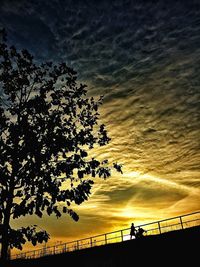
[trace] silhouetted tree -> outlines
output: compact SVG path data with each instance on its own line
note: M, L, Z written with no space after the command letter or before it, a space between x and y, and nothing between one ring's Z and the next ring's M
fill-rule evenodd
M49 236L46 231L36 231L36 226L23 227L19 229L12 229L10 221L21 216L34 215L41 217L45 211L48 215L55 214L58 218L63 213L67 213L77 222L78 216L70 207L71 203L79 204L88 199L93 182L92 177L97 176L107 178L111 173L111 166L109 167L107 159L101 162L94 158L89 158L88 151L96 145L104 146L110 141L104 125L98 123L99 116L98 109L102 102L102 97L98 100L86 96L87 91L85 85L77 84L76 72L64 63L58 64L47 62L39 64L33 61L33 56L26 50L19 51L13 46L8 46L4 31L1 31L0 52L0 154L0 226L2 248L1 253L2 259L6 259L8 247L22 249L22 245L27 241L31 241L33 245L48 240ZM121 171L121 166L116 163L112 165L116 170Z

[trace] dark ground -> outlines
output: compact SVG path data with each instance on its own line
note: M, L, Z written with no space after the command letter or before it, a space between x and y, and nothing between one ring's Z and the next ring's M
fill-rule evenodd
M175 266L180 267L181 265L186 266L198 266L200 259L200 227L189 228L188 229L170 232L161 235L151 236L147 236L137 240L132 240L104 246L63 254L45 257L33 260L16 260L12 261L8 264L0 264L0 267L45 267L49 266L60 267L68 266L95 267L110 267L133 266L143 266L147 265L156 266Z

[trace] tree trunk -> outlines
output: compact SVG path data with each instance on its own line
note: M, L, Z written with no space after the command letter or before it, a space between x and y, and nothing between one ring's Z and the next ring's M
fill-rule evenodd
M11 194L9 198L8 198L6 207L4 213L4 218L2 228L2 241L1 254L1 258L3 261L10 260L8 259L9 253L8 255L9 241L9 236L10 220L12 203L13 199Z
M10 222L11 212L13 201L14 183L14 174L13 175L13 179L10 180L10 187L8 191L6 206L4 210L2 235L2 240L1 257L2 261L6 261L9 260L9 256L10 256L8 252L9 246L9 236ZM13 164L13 169L13 173L15 173L17 172L14 172L16 169L16 164Z
M8 214L6 214L3 222L2 233L2 240L1 255L1 259L4 261L8 260L8 254L9 242L9 238L8 233L9 227L10 215L7 211L6 213Z
M1 255L1 259L4 261L8 260L8 248L9 244L8 239L8 233L7 235L6 231L3 230L2 237L2 242Z

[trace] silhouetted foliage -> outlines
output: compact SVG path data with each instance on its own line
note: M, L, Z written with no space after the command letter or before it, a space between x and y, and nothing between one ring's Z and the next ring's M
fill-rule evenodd
M63 213L67 213L77 222L78 216L70 207L71 203L79 204L88 199L93 182L90 177L98 177L107 178L112 173L107 160L101 162L94 158L89 158L88 151L96 145L103 146L110 141L104 125L98 123L99 115L98 110L102 102L102 96L98 100L86 96L87 91L85 85L77 83L76 72L64 63L58 64L47 62L39 64L33 61L33 56L26 50L19 51L13 46L7 44L5 32L1 30L0 53L0 152L0 214L2 250L1 254L2 258L6 259L8 247L15 247L21 249L23 244L27 241L31 241L33 245L48 240L49 236L45 231L37 232L35 226L12 230L9 220L28 215L36 215L41 218L45 211L48 215L55 214L58 218ZM113 164L114 169L121 172L121 165Z

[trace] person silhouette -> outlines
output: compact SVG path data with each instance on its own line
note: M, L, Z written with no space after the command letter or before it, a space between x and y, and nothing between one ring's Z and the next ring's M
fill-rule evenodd
M136 236L138 238L143 237L143 235L146 231L147 233L147 231L140 227L139 227L137 231Z
M136 230L134 224L134 223L131 224L130 233L130 238L131 240L133 236L134 238L136 234Z

